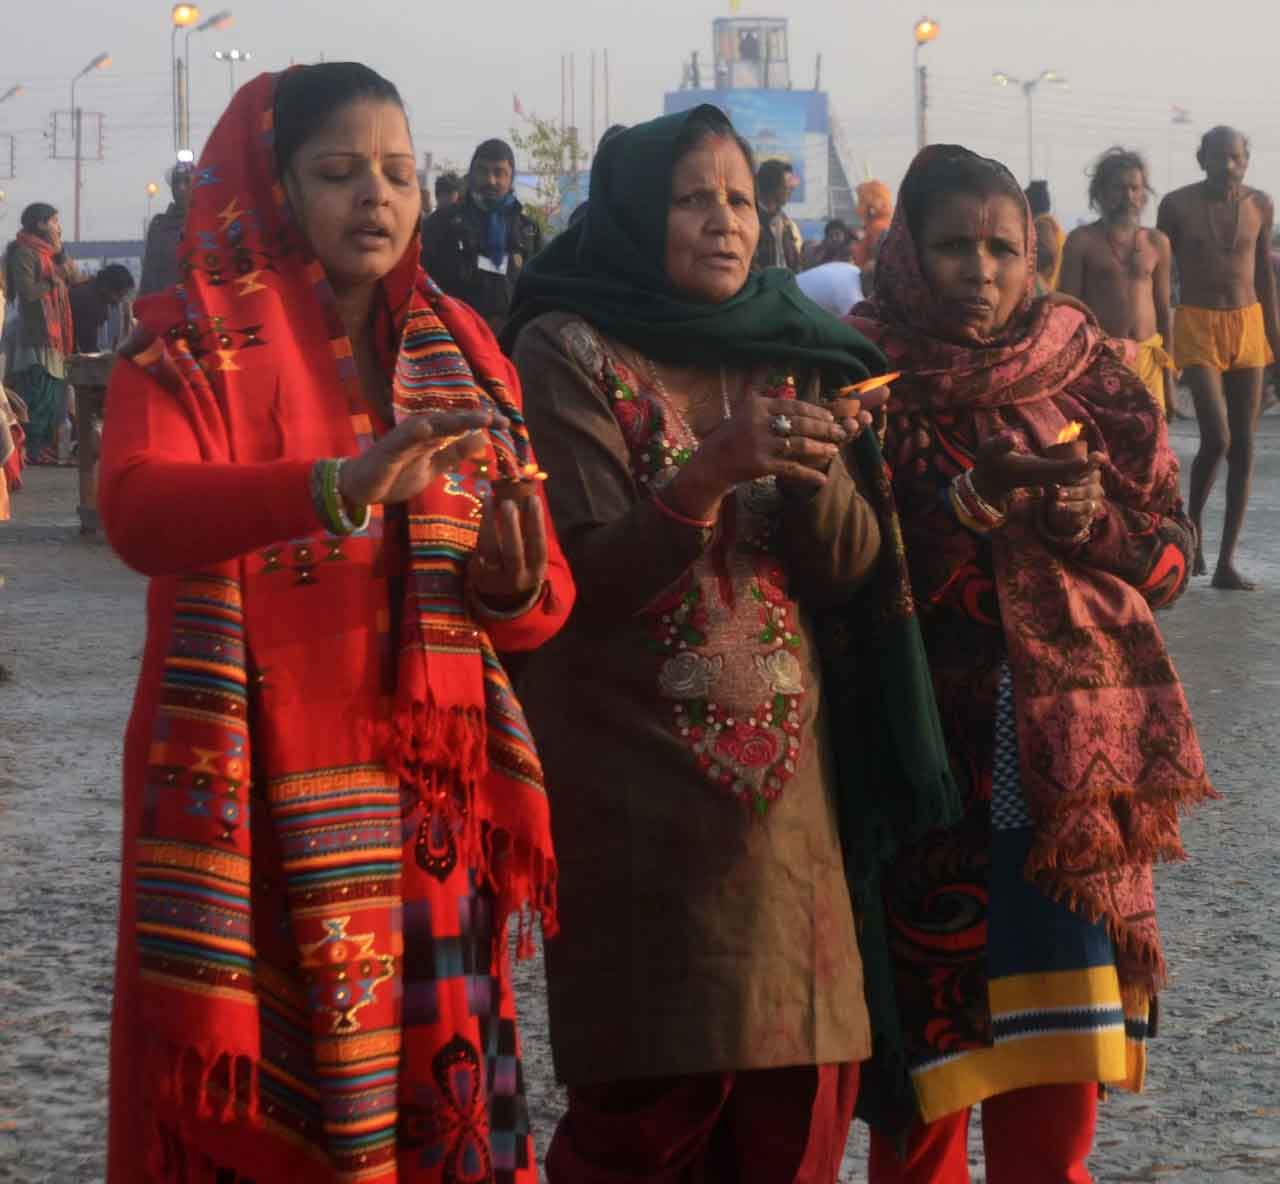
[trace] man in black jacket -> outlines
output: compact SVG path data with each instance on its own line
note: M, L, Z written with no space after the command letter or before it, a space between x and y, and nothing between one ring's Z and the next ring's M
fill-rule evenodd
M143 256L139 296L162 290L179 282L181 278L178 260L178 251L193 182L193 166L180 160L170 171L169 178L173 199L168 208L153 217L148 227Z
M514 193L514 155L509 145L495 138L482 143L475 151L469 171L466 196L457 205L441 208L427 220L423 232L423 264L428 273L448 293L470 304L498 332L506 321L516 280L528 259L540 249L542 242L539 226L525 214Z

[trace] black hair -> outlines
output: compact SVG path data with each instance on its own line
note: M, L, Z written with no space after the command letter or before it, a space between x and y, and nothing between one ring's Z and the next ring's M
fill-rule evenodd
M41 202L29 204L22 212L20 218L21 228L28 233L35 233L40 224L47 221L56 215L58 211L54 206Z
M735 128L727 116L718 109L709 105L705 105L692 114L683 127L673 146L673 168L687 155L709 139L722 138L732 139L742 151L751 174L756 175L756 164L754 152L750 144Z
M902 186L899 197L912 237L918 241L926 219L945 199L957 194L965 194L984 199L999 196L1009 197L1025 215L1026 201L1023 191L1012 173L1001 162L980 156L960 146L931 146L926 158L909 173Z
M455 195L460 194L464 191L465 185L462 179L456 173L447 172L439 175L434 182L434 191L437 201L448 195Z
M1251 155L1251 141L1247 135L1235 128L1228 125L1217 125L1203 134L1196 155L1196 160L1203 168L1204 158L1208 149L1215 140L1238 137L1244 144L1246 155Z
M515 172L515 158L513 150L506 141L496 138L492 138L481 143L475 150L469 168L469 172L474 169L477 162L481 160L490 161L505 161Z
M1102 154L1089 173L1090 179L1088 194L1090 207L1101 212L1104 191L1119 174L1134 170L1140 171L1146 188L1152 195L1156 192L1150 182L1149 169L1145 158L1135 150L1114 146Z
M404 103L395 85L369 67L357 62L327 62L292 68L284 73L277 84L274 105L274 141L277 169L283 175L297 152L325 123L335 112L355 101L366 99L392 103L403 110Z
M757 193L762 194L773 194L785 188L786 179L793 171L791 164L787 161L775 158L763 161L756 174Z
M836 218L830 220L825 224L823 232L824 238L837 231L848 237L851 232L849 226L841 219Z
M102 267L96 274L94 278L96 283L102 290L123 295L128 293L134 289L136 282L132 274L125 265L117 263L109 263Z
M1047 180L1031 180L1024 193L1033 217L1037 217L1050 213L1052 204Z
M22 212L20 218L20 226L23 231L32 234L37 233L38 226L54 216L58 211L53 205L38 202L28 205ZM16 283L12 268L15 253L19 245L15 238L7 246L4 253L0 279L0 287L16 298Z

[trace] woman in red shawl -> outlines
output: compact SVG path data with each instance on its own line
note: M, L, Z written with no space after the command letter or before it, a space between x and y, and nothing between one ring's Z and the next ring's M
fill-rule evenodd
M1154 910L1152 863L1181 856L1178 811L1212 794L1185 698L1151 611L1175 600L1185 585L1193 535L1178 498L1177 470L1159 409L1090 316L1079 307L1033 298L1035 247L1026 201L1006 168L957 147L936 146L919 155L906 179L879 260L875 301L855 309L854 325L880 345L897 371L884 441L949 750L968 803L962 823L906 849L885 875L885 898L903 1039L918 1115L879 1115L871 1153L872 1182L967 1182L966 1133L970 1106L982 1102L988 1179L993 1184L1086 1181L1100 1083L1141 1088L1146 1035L1166 972ZM1061 437L1080 431L1083 442L1074 459L1045 456ZM907 1133L904 1156L888 1131Z
M418 267L419 190L406 118L396 88L364 66L339 62L260 77L239 92L214 132L195 176L179 285L140 303L141 336L113 371L103 452L102 512L110 539L127 562L152 577L141 681L126 740L123 880L112 1048L110 1183L535 1181L505 937L507 915L518 910L524 947L533 913L552 923L554 867L539 761L495 650L530 650L557 632L572 605L572 586L533 480L516 480L533 461L521 416L518 380L479 316L441 293Z

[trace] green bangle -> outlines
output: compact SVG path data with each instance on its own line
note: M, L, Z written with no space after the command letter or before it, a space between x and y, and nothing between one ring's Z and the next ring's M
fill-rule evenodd
M312 498L318 514L331 534L343 536L367 529L371 519L371 508L365 505L359 521L354 521L347 512L345 502L340 492L340 475L347 458L318 460L313 467L311 483Z

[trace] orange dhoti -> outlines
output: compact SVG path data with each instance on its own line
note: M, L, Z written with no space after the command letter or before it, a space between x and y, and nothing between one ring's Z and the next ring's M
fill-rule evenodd
M1132 357L1126 349L1126 360L1131 369L1136 373L1164 411L1168 412L1168 402L1174 393L1166 390L1166 373L1175 367L1174 360L1164 348L1164 338L1158 333L1142 341L1132 341Z
M1180 369L1190 366L1202 366L1222 372L1262 368L1272 364L1275 360L1267 340L1263 310L1259 303L1237 309L1210 309L1179 305L1175 314L1173 353L1176 366Z

